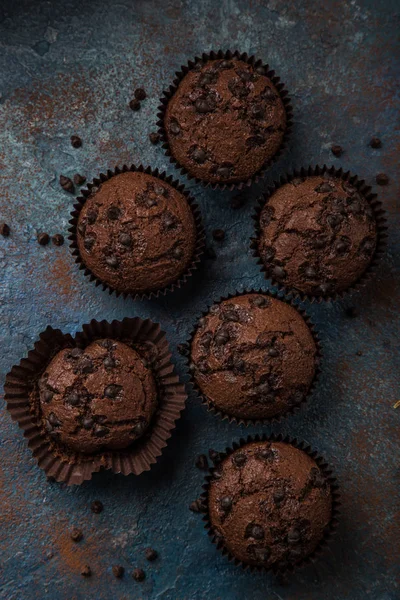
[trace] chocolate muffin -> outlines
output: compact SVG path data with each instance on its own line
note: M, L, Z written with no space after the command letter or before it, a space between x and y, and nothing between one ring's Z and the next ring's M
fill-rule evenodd
M101 339L93 342L83 350L76 348L66 348L56 354L46 369L39 382L41 415L45 429L54 441L61 444L69 451L85 453L91 453L101 450L117 450L125 448L141 437L147 430L157 406L157 393L155 380L150 370L136 351L124 343L108 339Z
M315 461L307 454L288 443L263 441L249 443L238 449L224 459L215 471L209 487L208 498L209 519L216 538L233 556L244 564L282 570L297 563L312 553L320 543L332 516L332 493L330 485Z
M275 417L284 413L303 400L309 391L317 366L317 348L309 327L296 309L284 302L265 294L249 293L231 298L213 306L205 317L200 319L191 344L191 371L196 384L209 403L224 414L240 419L254 420Z
M282 143L287 123L286 110L279 93L263 66L256 67L235 57L228 60L223 59L200 62L186 74L168 103L164 118L164 127L172 156L191 175L201 180L215 184L228 184L245 182L263 168L276 154Z
M81 258L85 266L100 280L111 288L123 293L135 295L162 289L179 279L188 268L193 258L196 244L196 225L192 211L185 196L174 187L162 180L148 174L136 171L119 173L92 190L80 212L77 225L77 243Z
M377 244L377 226L373 210L367 199L349 182L328 173L321 175L295 178L278 188L269 198L260 215L259 224L258 253L265 267L267 276L286 287L310 296L330 296L345 290L357 282L372 261Z

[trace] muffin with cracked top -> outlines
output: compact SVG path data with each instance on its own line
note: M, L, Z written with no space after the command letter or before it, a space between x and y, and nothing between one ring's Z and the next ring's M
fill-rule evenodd
M301 402L307 395L317 370L318 352L312 332L300 313L289 304L266 294L252 292L230 298L212 306L207 314L199 320L191 343L190 356L190 369L195 383L210 405L225 415L246 420L260 420L280 416Z
M115 175L92 190L79 214L77 224L77 244L82 262L96 278L114 290L125 294L140 295L161 290L178 280L187 271L193 260L196 247L197 229L194 215L185 195L163 180L149 174L137 171L130 171Z
M148 429L158 404L156 383L152 371L138 353L131 347L119 341L108 339L100 339L89 344L84 350L79 348L67 348L60 351L54 356L39 381L40 410L43 424L48 436L68 452L78 452L88 454L98 451L123 449L142 437Z
M208 489L208 512L210 524L217 541L228 550L230 554L244 564L281 570L294 565L313 553L323 538L332 518L332 490L322 471L314 460L305 452L288 443L273 441L249 442L222 460L214 471Z
M346 290L360 279L372 261L377 245L377 224L373 209L365 196L353 185L345 180L325 172L324 174L304 177L296 177L287 183L277 188L268 199L260 214L258 225L257 251L264 265L266 275L286 288L311 297L328 297Z
M279 92L263 66L254 66L234 55L231 59L220 59L197 63L183 78L173 96L169 99L164 118L164 127L171 154L180 166L184 167L190 175L210 184L235 184L247 181L268 164L281 147L287 125L287 116L285 107Z

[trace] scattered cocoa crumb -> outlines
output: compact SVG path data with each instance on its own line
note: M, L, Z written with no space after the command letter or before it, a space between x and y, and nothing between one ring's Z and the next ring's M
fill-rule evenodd
M92 573L90 566L86 565L83 565L81 569L81 575L85 577L90 577Z
M378 173L376 177L376 183L379 185L383 186L388 184L389 182L389 177L384 173Z
M160 136L158 133L154 132L153 132L149 134L149 138L151 143L155 145L158 144L159 140L160 140Z
M2 223L1 225L0 223L0 234L4 237L8 237L10 234L10 228L6 223Z
M71 179L70 178L63 175L60 175L60 179L59 179L61 187L66 191L73 194L75 190L74 189L74 185Z
M81 529L74 527L71 532L71 538L74 542L78 542L82 540L83 538L83 533Z
M141 106L140 102L136 99L132 99L129 103L129 107L134 111L138 111L139 110Z
M73 180L75 184L75 185L80 186L84 184L86 180L86 177L83 176L77 173L76 175L75 173Z
M72 135L71 138L71 145L75 148L80 148L82 145L82 141L80 137L76 135Z
M362 356L363 354L364 353L360 350L359 349L356 353L357 356Z
M132 574L132 576L136 582L137 581L140 582L144 580L145 578L145 573L143 569L139 568L135 568Z
M112 571L115 577L118 578L122 578L124 574L125 568L119 565L116 565L112 567Z
M195 513L203 513L207 510L205 505L202 499L198 497L198 499L192 502L189 506L189 510L190 510Z
M98 514L102 512L104 507L102 502L97 500L95 501L93 501L91 505L91 509L93 513Z
M41 233L37 235L37 240L40 245L46 245L49 243L50 239L49 235L46 233Z
M156 560L158 556L158 552L153 549L149 547L150 548L146 548L145 553L146 558L148 561L152 561Z
M137 88L134 92L134 96L137 100L141 101L143 100L148 96L143 88Z
M339 145L332 145L331 150L331 151L336 157L340 157L343 153L343 150L341 146Z
M372 148L377 149L382 147L382 143L380 139L377 137L373 137L370 141L370 143L369 143Z
M54 245L58 246L62 246L64 242L64 238L63 235L59 234L55 234L52 238L52 241Z
M220 229L214 229L212 233L213 238L217 241L221 241L225 238L225 234L224 230Z

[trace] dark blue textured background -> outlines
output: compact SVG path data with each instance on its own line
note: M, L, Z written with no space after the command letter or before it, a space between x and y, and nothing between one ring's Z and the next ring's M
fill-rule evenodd
M193 466L195 456L211 447L222 449L240 437L259 430L226 424L209 414L192 396L168 448L152 471L139 478L97 474L92 481L74 489L48 482L27 448L21 432L2 406L0 417L0 580L0 597L9 600L52 599L162 599L395 600L400 598L399 565L398 429L400 410L392 407L400 399L399 316L399 169L398 100L400 6L396 0L337 0L288 2L284 0L140 0L75 0L0 1L0 220L11 224L11 238L0 240L0 368L2 384L7 370L23 356L48 324L73 333L92 318L152 317L166 329L181 375L185 370L175 345L185 340L196 316L213 298L248 287L266 285L249 249L254 203L263 186L291 167L325 162L349 169L373 184L376 173L386 171L392 182L378 191L390 218L389 247L375 280L344 301L326 305L305 305L318 325L325 353L321 383L309 403L295 416L265 431L281 431L306 440L334 466L342 489L343 514L337 538L319 562L298 573L284 587L268 575L246 573L227 562L208 540L200 519L186 508L199 493L204 475ZM215 227L226 228L226 241L213 244L219 260L205 262L199 273L179 292L149 303L114 298L91 285L76 268L66 245L42 247L36 241L37 232L66 233L73 200L58 184L59 175L80 172L90 178L118 163L144 163L175 173L160 147L151 146L147 135L155 129L157 100L179 66L198 53L221 47L248 51L269 62L286 83L293 102L295 127L290 146L262 184L250 190L246 207L233 211L229 204L230 193L212 192L188 183L201 206L208 233ZM137 114L126 106L138 85L145 87L149 96ZM79 545L70 541L68 531L73 525L82 527L85 537ZM142 551L149 544L159 551L159 560L147 565ZM129 574L136 565L146 568L146 582L136 584ZM122 564L128 571L121 582L110 573L112 564ZM92 515L89 505L96 498L106 506L102 515ZM85 142L80 150L73 149L68 139L76 132ZM338 160L330 153L331 143L341 144L346 152ZM372 150L367 143L374 134L382 138L382 150ZM86 581L80 574L80 564L90 564L94 575ZM361 314L352 320L344 313L349 304L357 306Z

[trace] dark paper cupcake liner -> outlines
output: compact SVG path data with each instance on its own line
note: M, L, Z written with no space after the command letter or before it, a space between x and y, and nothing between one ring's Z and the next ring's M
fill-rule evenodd
M82 332L78 332L75 337L49 327L40 336L34 347L20 363L12 368L6 377L5 388L5 399L11 416L23 430L33 455L47 476L70 485L80 485L83 481L91 479L93 474L102 468L126 475L132 474L139 475L150 468L157 460L170 437L181 412L184 408L187 397L184 386L175 372L166 336L157 323L135 317L111 322L93 320L82 328ZM141 355L151 360L152 370L157 383L159 398L159 405L148 432L130 447L119 451L105 451L88 455L81 453L69 452L52 441L41 422L37 382L55 354L65 347L85 347L94 340L105 337L115 339L130 345Z
M237 291L221 298L209 305L208 309L202 312L201 316L197 319L188 339L183 353L186 360L186 364L189 375L189 382L203 405L207 407L208 411L224 420L227 419L229 423L234 423L247 426L252 425L264 425L281 422L286 417L299 411L302 406L306 403L315 390L320 376L321 370L320 366L323 355L321 343L317 331L308 314L303 309L296 305L292 299L286 297L282 294L271 290L264 290L260 289L250 289L239 292ZM250 293L266 295L284 302L294 308L304 320L312 335L316 346L315 373L307 393L300 402L289 407L283 412L274 416L262 419L245 419L233 416L216 407L213 403L202 391L196 382L193 374L190 368L191 358L191 346L198 327L198 321L201 317L205 317L209 312L210 307L214 305L238 296L242 296Z
M387 230L385 212L382 207L382 203L366 184L364 180L359 180L357 175L351 175L350 171L344 172L342 168L338 169L324 165L322 167L318 166L298 169L281 177L279 181L274 182L260 198L253 218L255 222L255 237L251 239L251 248L253 252L253 256L257 258L257 264L261 264L261 270L272 284L287 295L299 300L319 303L323 301L334 301L342 298L353 290L358 290L365 285L375 271L376 267L386 248ZM262 210L274 192L297 177L305 177L322 175L325 173L341 179L352 185L363 195L370 205L373 211L377 226L377 243L375 252L368 267L355 283L344 290L323 296L314 296L287 287L283 284L266 275L266 269L259 253L258 240L261 233L259 222Z
M181 287L193 274L198 267L204 252L205 242L205 233L199 208L194 199L181 183L171 176L167 176L165 172L160 173L158 169L146 168L141 164L137 167L124 165L113 170L108 170L106 174L102 173L83 189L71 213L72 218L69 222L71 226L69 230L70 250L78 266L90 280L95 282L95 286L100 286L110 294L115 293L118 298L121 294L124 298L131 297L136 300L156 298ZM157 178L174 188L185 197L193 214L196 230L196 244L191 262L182 275L173 282L162 288L148 292L133 294L126 292L121 292L98 278L85 264L81 257L77 242L77 226L79 215L87 199L96 188L113 177L126 172L138 172L147 174Z
M244 570L271 572L277 575L283 575L289 573L293 573L308 564L315 562L324 551L330 543L337 530L338 523L338 519L340 515L340 497L339 486L331 468L319 454L304 442L285 436L272 434L270 435L262 435L248 436L246 440L242 438L237 442L233 443L231 447L226 448L224 453L220 453L219 458L222 461L236 450L251 442L258 442L262 441L279 442L287 443L304 452L314 460L322 472L331 489L332 499L332 513L330 522L325 531L323 537L313 552L295 564L291 564L284 567L279 567L274 565L268 566L257 566L242 562L231 554L229 550L225 547L221 539L214 534L208 510L208 496L210 485L215 467L209 468L209 473L205 478L205 482L203 486L203 492L200 497L201 504L204 508L205 513L203 519L208 534L219 551L237 566L241 566Z
M175 73L175 78L169 88L164 91L161 98L157 116L159 120L157 123L158 129L166 156L170 157L170 162L184 175L189 179L194 179L196 183L200 183L205 187L222 190L240 190L253 184L258 182L263 176L268 168L277 161L286 147L288 142L293 124L292 119L292 108L291 101L285 88L285 84L281 82L279 77L275 75L275 71L270 69L269 64L264 64L261 60L247 54L236 51L224 51L220 50L207 53L203 53L201 57L196 57L186 65L181 66L181 70ZM266 76L271 80L278 92L284 106L286 113L286 128L281 145L273 157L266 162L253 176L244 181L236 183L212 183L196 177L190 174L187 169L178 162L173 155L169 145L168 138L164 125L165 115L168 103L171 98L175 93L181 81L189 71L193 69L198 63L204 63L210 60L224 59L229 60L234 57L256 68L264 67L266 72Z

